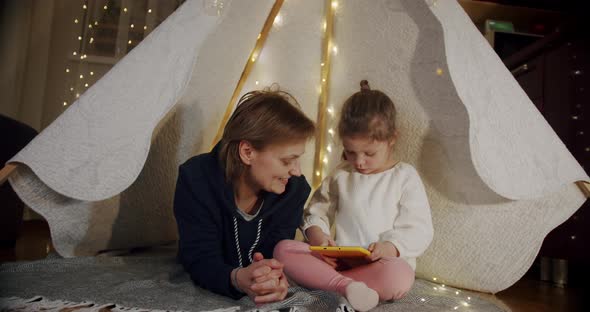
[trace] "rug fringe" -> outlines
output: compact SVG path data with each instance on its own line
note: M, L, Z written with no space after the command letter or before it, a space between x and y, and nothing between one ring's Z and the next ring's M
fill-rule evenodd
M133 307L126 307L111 303L99 305L93 302L88 301L78 302L74 302L59 300L50 300L41 296L35 296L30 298L8 297L0 297L0 311L37 312L37 311L52 312L103 312L107 311L116 312L183 312L185 311L169 310L148 309ZM239 306L234 307L203 311L201 312L235 312L240 310Z

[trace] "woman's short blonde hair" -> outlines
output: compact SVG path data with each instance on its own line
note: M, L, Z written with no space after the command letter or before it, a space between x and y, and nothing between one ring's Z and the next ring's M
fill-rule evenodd
M245 167L239 155L239 142L246 140L256 149L261 150L272 144L304 141L312 137L315 132L315 124L300 110L299 105L292 95L284 91L253 91L247 93L240 98L236 108L225 127L220 144L219 156L221 164L225 169L225 176L227 181L235 181L243 172Z

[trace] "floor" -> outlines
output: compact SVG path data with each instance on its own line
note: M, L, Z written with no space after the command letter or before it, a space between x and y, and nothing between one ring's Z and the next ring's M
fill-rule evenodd
M579 285L569 286L565 288L556 287L549 283L540 281L535 278L537 274L529 273L511 287L495 295L481 294L481 296L493 301L499 305L514 312L538 312L561 311L590 311L589 299L584 298L590 294L586 286ZM0 247L0 262L29 260L42 259L52 250L48 226L43 220L25 221L20 236L14 247Z

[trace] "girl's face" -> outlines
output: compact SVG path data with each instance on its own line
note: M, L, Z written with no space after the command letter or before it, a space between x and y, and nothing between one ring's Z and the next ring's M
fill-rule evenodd
M300 160L301 155L305 152L306 141L270 145L260 150L256 150L252 146L247 156L249 157L245 162L248 166L247 174L250 181L257 190L263 190L274 193L279 194L283 193L290 177L301 175ZM243 155L241 160L245 161Z
M342 138L344 150L344 154L346 161L354 167L356 171L362 174L372 174L384 171L392 167L395 162L393 158L393 146L395 143L395 137L389 141L377 141L368 137L362 136L354 136L352 137L346 137Z

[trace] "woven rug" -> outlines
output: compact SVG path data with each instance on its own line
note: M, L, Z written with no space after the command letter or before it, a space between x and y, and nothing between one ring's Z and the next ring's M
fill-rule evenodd
M290 288L287 297L284 301L257 307L247 297L237 301L209 292L193 285L189 277L177 263L172 252L158 254L131 256L63 258L51 258L37 261L8 263L0 265L0 311L214 311L218 312L253 311L267 312L272 311L290 312L299 311L335 311L348 312L353 311L344 298L334 293L307 289L296 286ZM400 301L382 303L372 311L480 311L493 312L505 310L473 293L418 279L409 294Z

